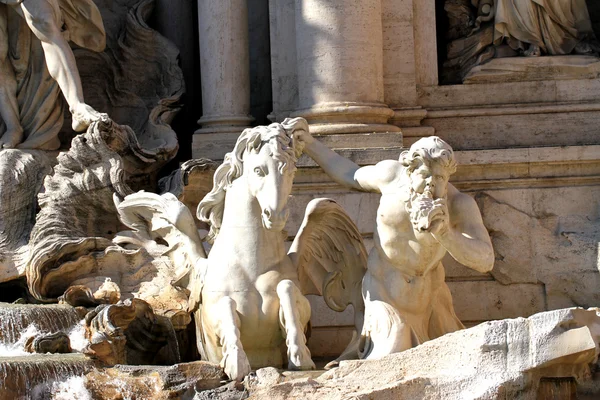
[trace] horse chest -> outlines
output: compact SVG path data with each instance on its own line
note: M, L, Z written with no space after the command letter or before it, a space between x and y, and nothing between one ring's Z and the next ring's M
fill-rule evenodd
M256 291L260 293L275 292L277 284L283 279L290 279L290 268L286 268L285 262L275 262L267 260L248 260L244 261L236 260L222 260L209 261L208 269L205 281L205 290L221 292L235 292Z

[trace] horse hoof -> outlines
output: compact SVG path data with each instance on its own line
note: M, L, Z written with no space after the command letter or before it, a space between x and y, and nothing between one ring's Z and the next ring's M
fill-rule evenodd
M242 350L237 349L230 351L230 354L227 354L222 362L222 365L226 374L230 380L235 381L241 382L251 371L251 367L247 357L245 353Z
M305 346L300 347L300 346L289 347L288 352L289 359L288 364L288 370L313 370L317 368L312 360L309 349Z

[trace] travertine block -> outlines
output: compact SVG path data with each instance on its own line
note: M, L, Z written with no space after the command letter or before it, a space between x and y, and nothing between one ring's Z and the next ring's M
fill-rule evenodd
M494 281L458 281L447 283L451 291L457 316L463 321L482 321L507 318L526 317L546 310L544 287L540 284L521 284L503 285Z
M307 343L313 357L317 358L320 357L331 359L336 357L344 351L350 342L353 336L354 328L353 326L340 327L318 327L313 329Z

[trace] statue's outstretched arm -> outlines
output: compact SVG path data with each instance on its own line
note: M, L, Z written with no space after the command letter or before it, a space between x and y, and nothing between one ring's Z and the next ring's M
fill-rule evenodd
M398 161L390 160L383 161L373 166L360 167L352 161L341 156L325 146L306 132L302 131L298 138L305 143L304 151L336 182L344 186L363 191L380 192L382 187L398 177L398 173L401 169L401 165Z
M354 178L355 173L360 167L353 162L339 155L325 146L306 132L302 132L303 134L299 139L305 143L304 151L320 166L325 170L325 171L333 180L342 185L359 190L364 190Z

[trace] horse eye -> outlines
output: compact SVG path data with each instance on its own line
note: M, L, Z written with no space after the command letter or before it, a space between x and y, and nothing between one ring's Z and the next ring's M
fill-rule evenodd
M255 174L262 177L266 175L265 174L263 170L259 167L255 167L254 170Z

